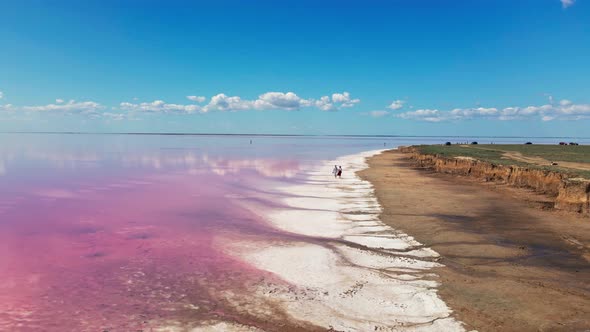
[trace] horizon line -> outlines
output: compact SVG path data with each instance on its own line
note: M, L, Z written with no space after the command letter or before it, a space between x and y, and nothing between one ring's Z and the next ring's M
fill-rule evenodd
M266 134L244 133L201 133L179 132L89 132L67 131L0 131L0 134L35 134L90 135L137 135L170 136L244 136L267 137L371 137L394 138L433 138L437 137L442 138L514 138L567 138L590 139L590 137L576 136L488 136L466 135L400 135L378 134L373 135L361 134Z

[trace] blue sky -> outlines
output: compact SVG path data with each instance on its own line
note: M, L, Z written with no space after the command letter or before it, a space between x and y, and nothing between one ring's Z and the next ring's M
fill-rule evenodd
M214 133L460 135L589 136L590 119L590 0L492 0L470 1L415 0L395 1L128 1L110 0L61 1L5 0L0 3L0 93L0 131L20 131L183 132Z

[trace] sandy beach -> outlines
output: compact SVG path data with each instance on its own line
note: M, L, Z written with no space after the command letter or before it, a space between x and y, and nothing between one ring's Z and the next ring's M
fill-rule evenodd
M545 198L526 190L475 181L466 178L435 173L428 170L415 168L405 155L392 149L368 159L369 168L358 173L361 178L373 184L378 201L383 209L380 219L383 223L412 236L419 242L440 254L439 265L432 270L440 277L439 295L453 311L453 317L464 323L466 328L481 331L584 331L590 329L590 225L589 219L571 213L541 210Z

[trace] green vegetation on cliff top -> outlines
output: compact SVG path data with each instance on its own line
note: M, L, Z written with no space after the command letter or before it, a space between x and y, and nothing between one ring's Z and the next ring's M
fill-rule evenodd
M566 173L570 176L578 176L590 179L590 146L578 145L580 146L540 145L498 145L494 144L484 145L423 145L415 146L421 153L438 155L450 158L461 157L467 157L500 165L514 165L539 169L556 171ZM551 161L556 163L559 165L551 165Z

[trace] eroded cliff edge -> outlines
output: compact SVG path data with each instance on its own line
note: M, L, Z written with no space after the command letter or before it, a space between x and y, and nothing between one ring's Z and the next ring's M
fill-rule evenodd
M490 181L503 183L513 186L527 188L546 195L553 200L555 209L590 215L590 180L582 178L573 177L561 172L531 168L515 165L501 165L466 157L448 157L432 154L424 154L414 147L400 147L399 151L408 155L418 166L431 169L437 172L471 177L485 181Z

